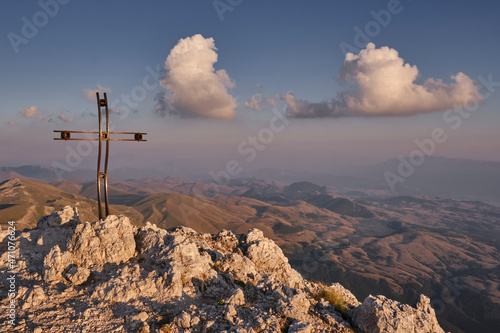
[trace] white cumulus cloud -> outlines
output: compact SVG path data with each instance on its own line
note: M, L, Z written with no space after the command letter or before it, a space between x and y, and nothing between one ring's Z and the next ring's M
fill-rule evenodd
M43 116L41 112L37 106L30 106L32 107L22 109L20 112L20 114L27 118L35 118L40 120L43 119Z
M466 75L460 72L451 76L452 83L446 83L441 79L429 78L418 84L419 72L416 66L405 63L397 51L386 46L377 49L373 43L369 43L359 54L348 53L336 79L341 82L353 85L352 89L340 92L337 97L330 102L313 103L295 98L294 94L290 92L281 96L281 100L287 104L287 115L291 117L304 118L348 116L395 116L442 111L450 109L459 109L482 102L482 96L478 92L476 83Z
M251 96L250 100L244 103L245 107L249 108L253 110L259 111L263 109L263 103L266 103L272 106L276 106L276 101L272 98L258 93Z
M419 113L442 111L455 108L460 109L470 104L479 103L483 99L477 91L477 87L473 80L461 72L451 76L453 83L445 83L440 79L429 78L421 84L416 82L419 75L417 67L404 62L396 50L385 46L377 49L373 43L369 43L365 49L361 50L359 54L348 53L338 76L339 80L357 85L354 90L342 92L340 98L344 105L340 107L345 111L373 115L407 115Z
M199 34L180 40L167 57L164 67L166 71L165 77L161 82L161 86L166 89L167 93L160 93L157 97L158 103L154 110L160 115L174 114L183 117L201 117L225 119L234 119L236 103L232 95L227 90L236 86L224 69L215 71L214 66L218 57L213 38L205 38Z
M262 109L261 105L262 101L262 96L259 94L253 94L255 95L251 96L250 100L244 103L245 107L249 108L253 110L257 110L258 111Z

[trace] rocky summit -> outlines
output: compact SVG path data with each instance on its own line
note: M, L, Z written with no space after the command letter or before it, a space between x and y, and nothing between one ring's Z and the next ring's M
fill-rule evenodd
M80 221L77 209L69 206L39 220L36 228L16 233L15 292L14 325L3 317L0 323L0 331L39 332L291 332L443 332L427 297L421 294L414 307L396 302L383 296L368 296L362 303L340 284L326 285L307 281L291 267L281 249L258 229L252 229L246 234L235 235L231 231L223 230L216 234L205 234L186 227L178 227L165 230L149 223L139 228L134 227L126 216L109 216L105 219L89 223ZM1 230L0 237L2 248L0 279L7 290L9 259L7 248L9 230ZM11 297L2 292L1 305L5 310L11 303Z

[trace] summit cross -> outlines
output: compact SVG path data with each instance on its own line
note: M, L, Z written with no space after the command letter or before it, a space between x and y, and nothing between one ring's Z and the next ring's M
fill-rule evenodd
M109 214L109 207L108 192L107 177L109 154L109 141L148 141L143 139L143 136L148 133L134 132L109 132L109 112L106 92L104 94L104 98L101 100L98 92L96 93L98 110L99 131L79 131L57 130L53 131L61 133L59 138L54 138L54 140L91 140L99 140L98 149L97 172L97 195L99 218L102 219ZM98 138L72 138L71 133L84 134L98 134ZM106 146L104 167L104 171L102 173L101 171L102 142L106 141ZM103 183L105 206L105 216L102 208L101 193L101 180ZM133 135L133 139L117 138L111 138L111 134L122 135ZM102 108L105 108L106 120L105 130L103 130L102 121Z

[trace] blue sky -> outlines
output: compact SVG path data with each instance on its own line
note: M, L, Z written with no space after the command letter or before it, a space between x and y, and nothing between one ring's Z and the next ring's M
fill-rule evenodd
M335 80L345 60L340 46L343 42L355 46L356 26L365 33L367 24L375 21L373 14L394 6L398 11L368 39L378 47L386 46L397 51L404 62L418 67L417 84L429 78L440 79L449 84L450 76L462 72L477 83L478 76L500 82L500 70L498 64L500 25L498 18L500 3L493 1L340 1L142 1L42 1L51 10L58 6L56 15L43 15L43 6L37 1L8 1L4 2L0 17L1 46L0 51L0 140L10 143L0 148L0 165L38 164L64 160L68 143L52 141L54 129L90 129L95 126L96 103L85 98L84 89L96 89L98 85L112 89L108 99L123 105L122 94L129 94L147 78L152 85L149 68L161 67L179 40L199 34L214 41L218 58L213 68L225 71L235 86L226 90L236 103L234 120L226 120L198 117L158 116L153 110L157 93L170 92L163 87L147 90L147 95L125 118L113 113L112 121L119 130L148 131L148 143L127 145L119 143L111 152L117 163L158 168L175 160L177 164L196 165L201 172L223 168L228 159L245 158L237 151L240 144L266 127L273 116L270 106L257 112L244 106L255 93L275 99L277 111L284 112L291 107L279 97L290 91L304 104L329 102L347 88ZM500 160L500 137L499 92L494 90L456 130L443 120L445 110L396 116L315 117L308 119L290 117L285 131L277 132L248 168L296 166L302 168L324 170L339 163L378 163L401 154L407 156L415 147L414 140L427 138L435 127L448 128L449 139L438 147L435 154L453 157ZM17 53L11 41L13 34L23 37L23 17L31 23L40 19L38 31L17 46ZM82 166L94 165L95 153L82 157ZM36 115L27 118L21 111L36 105ZM225 4L227 11L217 13ZM480 92L489 92L483 87Z

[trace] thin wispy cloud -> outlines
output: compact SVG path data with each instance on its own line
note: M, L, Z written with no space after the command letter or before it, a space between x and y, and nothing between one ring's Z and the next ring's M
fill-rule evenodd
M82 91L84 95L87 99L91 101L96 102L96 93L99 92L100 94L103 93L112 93L112 92L111 88L102 86L98 84L97 85L97 89L82 89Z
M301 118L315 118L328 117L341 116L338 106L336 101L328 102L314 103L299 99L296 98L293 92L290 91L280 96L281 101L287 104L286 115L290 117Z
M62 120L64 122L74 122L75 118L73 117L69 117L65 114L64 113L60 113L58 116L58 119Z
M167 90L156 95L157 103L155 111L159 116L176 115L187 118L192 117L200 117L226 119L233 119L235 115L236 100L227 91L236 85L230 78L224 69L215 71L214 66L218 57L213 38L206 38L198 34L191 37L179 40L178 44L172 49L166 60L164 67L166 71L165 77L161 82L161 86Z
M14 125L17 123L14 121L8 121L8 123L7 121L8 125Z

